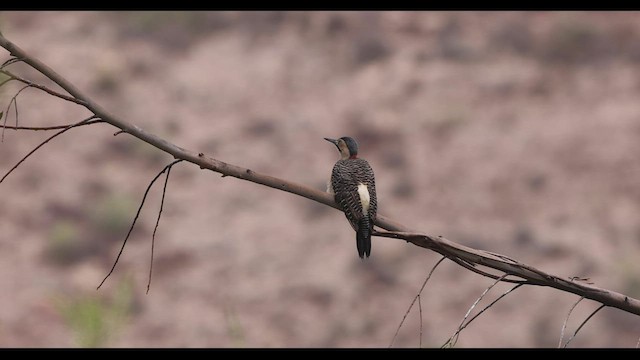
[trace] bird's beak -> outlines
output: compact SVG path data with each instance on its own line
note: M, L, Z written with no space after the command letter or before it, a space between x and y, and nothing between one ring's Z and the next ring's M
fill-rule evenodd
M338 140L329 138L323 138L326 140L332 143L337 146L338 142Z

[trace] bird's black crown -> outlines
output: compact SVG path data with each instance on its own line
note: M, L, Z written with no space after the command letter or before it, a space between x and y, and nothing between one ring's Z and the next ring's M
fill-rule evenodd
M353 156L358 154L358 145L356 141L352 138L347 136L341 138L345 143L347 146L349 150L350 155Z

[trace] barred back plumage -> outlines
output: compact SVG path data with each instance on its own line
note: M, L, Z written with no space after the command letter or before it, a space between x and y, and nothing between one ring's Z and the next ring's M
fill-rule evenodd
M343 210L349 222L356 232L357 247L360 258L370 257L371 247L371 235L377 212L377 203L374 174L372 169L366 160L358 158L338 160L334 166L332 172L331 183L335 196L335 201ZM365 185L368 194L361 194L359 190L359 185ZM368 201L368 208L365 214L363 202ZM364 195L368 199L363 199Z

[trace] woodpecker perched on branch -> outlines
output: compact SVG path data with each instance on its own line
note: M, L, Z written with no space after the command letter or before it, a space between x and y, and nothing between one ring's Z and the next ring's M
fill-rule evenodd
M366 160L358 158L358 145L352 137L342 137L338 139L324 138L335 145L340 153L341 159L337 161L333 168L328 191L334 194L336 202L345 214L350 224L356 232L357 247L360 258L369 257L371 252L371 235L377 211L377 204L374 174L372 169Z

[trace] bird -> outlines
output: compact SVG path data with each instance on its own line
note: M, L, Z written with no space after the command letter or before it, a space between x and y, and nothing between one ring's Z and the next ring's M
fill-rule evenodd
M359 257L363 259L370 256L371 250L371 236L377 213L377 202L374 172L367 161L358 157L358 143L348 135L337 139L323 138L336 146L341 157L333 167L329 184L328 192L334 194L335 201L344 213L350 224L356 232L356 243Z

